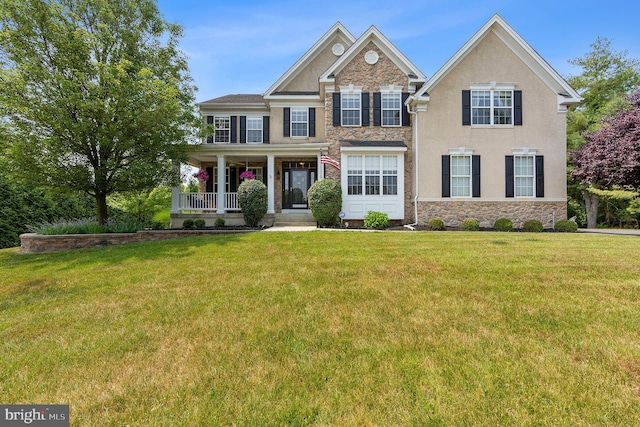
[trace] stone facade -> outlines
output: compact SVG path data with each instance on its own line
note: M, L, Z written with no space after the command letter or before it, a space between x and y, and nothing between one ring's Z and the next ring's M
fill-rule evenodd
M437 217L443 219L446 226L459 227L465 218L475 218L479 220L481 227L493 227L495 221L500 218L507 218L512 220L514 228L521 228L526 221L534 219L542 222L545 228L553 228L554 221L567 219L567 204L563 202L521 201L505 202L507 201L493 202L469 201L418 202L418 215L420 224L427 224L430 219Z
M408 78L387 55L371 41L355 57L335 78L335 90L339 92L339 87L351 84L358 87L362 87L362 92L370 92L369 126L333 126L333 102L331 93L327 93L325 97L325 116L326 140L329 144L328 154L335 159L340 160L340 141L348 140L369 141L402 141L407 147L404 158L405 219L407 223L413 212L412 198L413 184L412 126L392 127L373 126L373 110L372 97L374 92L380 92L380 87L392 85L402 87L402 92L408 92ZM325 177L340 182L340 171L332 167L327 167ZM375 64L369 64L364 60L365 53L371 50L377 52L379 59ZM409 117L412 122L413 117Z

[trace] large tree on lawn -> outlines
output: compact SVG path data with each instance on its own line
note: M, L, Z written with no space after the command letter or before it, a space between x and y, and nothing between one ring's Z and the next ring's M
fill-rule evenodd
M603 125L598 130L585 134L586 143L578 150L571 153L573 164L571 175L587 186L584 192L587 214L587 227L596 227L599 193L589 190L594 189L603 189L615 186L640 188L640 90L627 97L628 106L619 110L617 114L603 121Z
M97 219L103 223L107 217L106 196L114 192L141 190L159 185L176 177L170 161L182 159L189 139L200 123L194 105L194 90L185 58L177 47L182 31L180 26L168 23L163 19L154 0L1 0L0 9L0 114L4 117L3 134L5 167L22 182L66 190L82 190L96 198Z

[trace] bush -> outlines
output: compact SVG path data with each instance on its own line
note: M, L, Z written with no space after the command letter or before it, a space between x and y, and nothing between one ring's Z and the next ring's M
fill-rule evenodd
M498 231L503 231L508 232L513 230L513 224L511 220L507 218L501 218L497 220L496 220L494 224L494 228Z
M338 213L340 212L342 205L342 190L340 184L336 181L329 179L325 179L316 182L309 188L308 193L309 206L315 219L321 227L328 226L333 226L339 223Z
M152 220L152 228L157 229L168 229L170 226L171 217L170 219L170 207L169 209L165 209L155 213Z
M473 218L466 218L462 223L462 227L464 230L471 231L479 231L480 227L479 221L477 219Z
M214 226L217 227L224 227L225 225L225 219L223 218L216 218L216 220L214 222Z
M246 225L250 227L257 227L259 223L267 212L268 204L268 191L265 184L258 180L250 179L242 182L238 188L238 200Z
M380 212L372 211L368 211L364 218L364 223L365 227L369 227L380 230L388 227L389 223L389 219L388 214Z
M195 227L198 228L204 228L206 223L204 219L196 219L194 222Z
M187 219L183 221L183 228L187 229L192 228L195 226L194 221L191 219Z
M433 218L428 221L428 226L431 230L436 231L440 231L445 230L445 226L444 221L440 218Z
M123 221L117 221L113 219L109 219L105 225L98 224L97 220L92 218L86 218L75 220L60 220L53 222L45 222L32 226L27 226L28 230L31 232L43 235L87 234L118 233L134 233L144 228L144 223L133 220Z
M576 232L578 228L578 226L575 222L568 220L561 220L557 222L556 222L554 226L554 230L561 232Z
M525 222L523 226L523 230L527 232L542 232L544 228L542 222L541 222L537 220L529 220Z

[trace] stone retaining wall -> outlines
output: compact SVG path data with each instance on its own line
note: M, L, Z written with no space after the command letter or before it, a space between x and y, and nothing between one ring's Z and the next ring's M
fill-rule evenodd
M419 224L424 225L431 219L437 217L442 218L446 226L459 227L465 218L475 218L479 220L481 227L493 227L495 221L500 218L507 218L512 220L514 228L522 228L524 222L534 219L541 221L545 228L553 228L554 223L560 220L567 219L567 202L558 202L522 201L506 202L445 201L441 202L419 202L418 207Z
M40 235L33 233L23 234L20 236L21 242L21 252L26 253L38 253L90 248L141 242L163 240L204 235L218 234L239 233L249 232L254 230L146 230L135 233L116 233L92 234L48 235Z

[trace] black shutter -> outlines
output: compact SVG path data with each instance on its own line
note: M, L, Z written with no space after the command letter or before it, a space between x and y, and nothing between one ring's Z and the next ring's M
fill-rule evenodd
M214 122L214 117L212 116L207 116L206 119L207 124L212 125ZM207 143L213 143L214 141L214 137L212 136L208 136L207 139Z
M536 168L535 173L536 179L536 197L544 197L544 156L535 156Z
M510 198L514 197L514 155L506 155L505 158L505 197Z
M442 155L442 197L450 197L450 155Z
M230 125L231 126L230 131L230 142L232 143L236 143L237 141L237 116L231 116Z
M315 108L309 108L308 113L309 125L308 123L309 129L309 137L315 137L316 135L316 112Z
M262 125L263 129L263 143L269 143L269 128L270 120L269 116L263 116L263 121Z
M369 117L369 94L368 92L364 92L362 93L361 94L361 107L362 121L361 125L364 126L369 126L370 122Z
M521 126L523 122L522 113L522 91L516 90L518 91L514 91L514 125L519 125Z
M206 182L206 192L214 192L214 168L212 167L208 167L205 169L208 175L208 178Z
M232 192L237 192L237 178L238 174L237 169L236 167L230 167L229 170L229 187L230 185L229 191ZM227 187L226 186L226 184L222 184L225 186L221 188Z
M341 97L339 92L334 92L332 97L333 99L333 126L340 126L341 124Z
M405 92L406 93L402 93L401 113L402 121L402 126L410 126L410 116L406 106L405 103L409 96L409 93Z
M462 90L462 125L471 125L471 90Z
M245 143L247 142L247 116L240 116L240 143L244 144Z
M286 106L283 110L283 137L289 137L290 135L290 108Z
M472 197L481 197L480 190L480 155L473 155L472 158Z
M376 126L381 126L381 93L379 92L374 92L373 95L373 125Z

